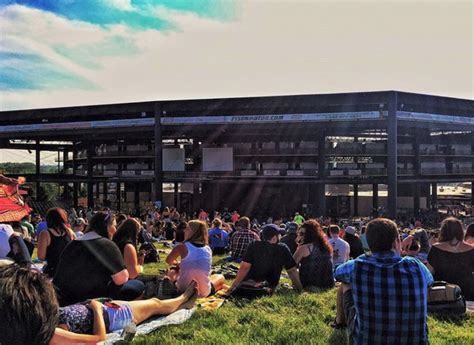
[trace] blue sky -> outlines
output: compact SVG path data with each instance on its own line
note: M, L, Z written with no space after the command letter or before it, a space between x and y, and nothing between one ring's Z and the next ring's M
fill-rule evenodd
M169 99L229 97L261 95L341 92L393 89L473 99L473 4L468 2L428 1L368 1L254 0L250 1L206 0L0 0L0 110Z

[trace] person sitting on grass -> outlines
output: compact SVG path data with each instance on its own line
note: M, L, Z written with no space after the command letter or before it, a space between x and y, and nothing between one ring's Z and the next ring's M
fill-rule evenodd
M0 267L0 316L0 343L5 345L14 344L18 345L75 344L95 344L106 339L106 333L122 329L132 321L138 324L155 315L166 315L174 312L179 309L191 308L197 296L195 283L189 285L183 294L176 298L163 301L156 298L129 302L112 300L102 303L96 300L92 300L60 308L58 304L53 286L46 276L14 264Z
M270 289L269 293L273 292L274 288L278 285L283 267L285 268L291 280L295 290L301 291L302 287L296 263L286 245L279 243L280 235L279 227L273 224L270 224L263 227L261 234L263 241L255 241L249 245L241 264L235 279L227 293L229 295L234 293L237 295L241 294L241 287L253 285L257 287L267 285Z
M206 297L225 287L225 280L224 276L218 274L210 276L212 260L212 252L208 244L208 229L207 225L204 221L196 220L191 220L185 230L184 235L184 243L178 245L174 247L166 259L167 264L175 267L169 271L168 276L170 280L176 282L176 286L179 292L184 292L189 285L193 281L197 282L198 291L199 297ZM180 257L180 261L176 260Z
M297 249L297 236L298 226L295 222L291 222L287 225L286 229L286 233L281 239L281 243L283 243L287 245L290 250L291 254L293 255Z
M472 224L469 224L466 230L465 237L465 242L469 244L474 246L474 223L470 223Z
M332 248L322 231L319 223L314 218L304 222L298 231L296 240L299 244L298 248L294 254L293 257L299 268L299 274L303 287L307 287L330 288L334 287L334 281L332 263Z
M336 307L337 313L334 326L339 327L347 323L347 328L351 344L379 344L383 343L412 344L428 344L427 313L427 298L428 288L433 282L433 278L426 266L416 259L409 256L401 257L401 242L396 225L393 221L383 218L373 220L367 224L366 236L372 255L364 254L339 266L336 270L335 275L336 279L342 283L338 290Z
M141 227L138 221L134 217L126 220L118 227L117 232L113 235L113 240L119 249L123 256L124 262L129 275L129 279L134 279L140 275L143 271L144 258L146 253L143 251L137 252L137 242Z
M48 228L47 230L40 233L38 243L37 255L40 260L46 260L47 263L43 271L46 274L51 278L54 277L58 266L61 254L68 243L75 239L75 235L68 223L68 217L66 211L61 208L51 208L46 215L46 220Z
M258 234L250 229L250 219L247 217L242 217L236 222L235 226L237 230L231 234L230 246L232 259L235 261L240 262L246 252L249 245L254 242L261 240Z
M334 269L349 260L350 252L350 245L344 240L340 238L341 228L337 225L329 225L329 233L330 237L329 242L333 248L332 260Z
M56 274L52 281L57 289L59 302L63 306L83 301L91 298L106 297L124 300L133 300L139 298L145 290L145 285L139 280L129 280L129 273L125 265L122 254L116 244L111 240L116 231L116 223L114 214L98 211L91 219L85 234L80 239L69 242L60 258Z
M474 300L474 247L464 241L464 231L462 222L458 219L453 217L447 217L441 224L439 242L432 246L428 256L428 267L437 281L445 281L449 283L459 285L466 300Z
M210 245L213 255L221 255L226 253L228 248L229 240L229 236L226 231L222 227L222 220L215 218L212 223L213 227L209 231L209 237Z

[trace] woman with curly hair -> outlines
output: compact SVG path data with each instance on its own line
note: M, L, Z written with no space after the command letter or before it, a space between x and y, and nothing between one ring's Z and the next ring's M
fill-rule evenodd
M307 287L330 288L334 287L334 281L332 263L332 248L322 231L320 224L315 219L310 219L302 224L298 231L296 240L299 245L293 256L295 261L299 266L300 279L303 287Z

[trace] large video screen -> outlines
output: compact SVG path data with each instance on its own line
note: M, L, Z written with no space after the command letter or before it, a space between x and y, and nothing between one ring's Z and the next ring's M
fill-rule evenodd
M184 149L176 148L168 148L163 150L163 171L185 171L185 154Z
M203 148L203 162L202 167L203 171L233 171L233 148Z

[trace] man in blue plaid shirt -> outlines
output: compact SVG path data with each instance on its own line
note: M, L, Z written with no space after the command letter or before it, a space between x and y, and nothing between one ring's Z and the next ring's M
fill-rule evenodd
M368 223L365 236L373 255L362 255L341 265L336 269L335 276L337 280L343 282L338 293L338 315L336 319L336 324L342 324L345 318L347 325L351 344L428 344L427 315L427 294L428 288L433 282L433 277L427 268L419 261L412 257L400 257L401 245L396 224L389 219L379 218Z

